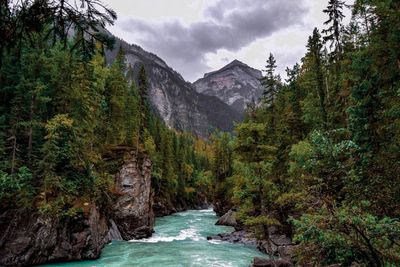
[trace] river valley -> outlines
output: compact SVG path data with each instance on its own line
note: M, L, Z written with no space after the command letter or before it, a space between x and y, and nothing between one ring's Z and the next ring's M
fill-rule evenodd
M104 247L100 259L93 261L86 261L44 265L46 267L104 267L141 266L145 267L170 266L198 266L204 267L208 266L235 267L249 266L253 258L257 256L265 257L266 255L258 251L256 247L213 240L207 240L207 236L215 235L219 233L227 232L231 232L234 228L225 226L215 226L217 218L215 214L212 210L191 210L156 219L154 235L148 239L112 242Z

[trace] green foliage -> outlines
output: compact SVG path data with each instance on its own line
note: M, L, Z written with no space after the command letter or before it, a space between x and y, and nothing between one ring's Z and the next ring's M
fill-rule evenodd
M272 104L256 106L249 110L245 122L237 125L235 138L231 141L234 148L231 177L224 177L225 183L216 184L229 193L230 198L225 201L238 208L238 217L244 225L253 229L262 238L268 238L268 227L273 226L281 233L293 237L299 248L295 260L300 265L322 266L339 263L343 266L358 264L362 266L398 266L400 254L399 240L400 194L399 104L400 56L398 45L400 38L400 22L399 3L395 1L356 1L352 11L354 15L349 26L345 27L342 23L345 5L342 1L331 0L324 11L328 16L324 39L332 49L329 55L318 29L314 30L308 41L306 54L302 60L302 64L287 70L288 80L276 93ZM270 56L266 81L273 82L274 59Z
M26 166L19 168L18 172L10 175L6 173L0 171L0 201L4 202L8 200L13 199L15 204L19 207L30 208L32 207L35 194L35 189L33 186L33 177L31 172Z
M48 41L43 31L33 33L28 43L21 38L21 50L15 49L4 50L0 70L0 187L1 209L28 207L50 214L72 216L94 205L105 208L111 204L114 197L114 177L123 163L123 158L114 158L113 151L122 149L136 151L139 160L148 155L153 160L153 188L156 193L156 201L161 201L169 205L186 207L190 205L194 206L204 202L207 197L211 199L208 144L195 138L189 134L176 132L170 129L152 113L147 98L148 83L144 66L140 67L139 77L134 77L132 66L126 67L124 52L121 47L115 61L109 66L105 66L102 43L94 43L90 49L75 47L76 43L84 44L80 37L82 32L78 31L74 39L64 43L57 40L53 43ZM139 80L138 87L134 81Z
M355 261L370 266L375 266L396 265L400 263L399 245L400 229L400 224L399 220L388 217L379 217L365 212L363 207L352 206L354 207L347 207L335 208L331 210L324 208L315 214L311 215L307 214L303 215L299 220L294 220L294 224L297 229L296 241L301 242L313 252L318 248L318 254L312 254L302 255L302 258L307 259L306 263L322 263L328 265L334 263L339 263L348 265ZM368 201L359 204L368 205Z

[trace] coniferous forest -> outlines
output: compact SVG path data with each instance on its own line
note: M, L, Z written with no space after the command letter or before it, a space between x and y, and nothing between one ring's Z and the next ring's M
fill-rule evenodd
M150 85L144 66L135 70L125 62L125 53L102 29L116 20L116 14L96 0L82 0L82 9L77 9L68 1L1 1L0 6L0 213L15 210L62 218L71 218L87 213L87 206L94 205L101 210L109 210L117 196L114 177L124 162L119 155L121 151L132 151L138 159L148 158L152 161L151 187L154 204L177 210L197 207L205 201L212 202L217 214L222 215L232 208L236 211L239 228L251 231L260 240L268 240L272 228L291 239L293 244L292 259L296 266L400 266L400 2L393 0L356 0L352 7L339 0L330 0L324 12L327 20L323 29L314 29L306 43L307 51L299 63L286 69L286 79L277 74L277 63L273 55L268 53L262 83L264 91L259 101L248 104L243 122L237 124L233 133L213 132L206 141L190 133L170 128L160 119L150 100ZM113 64L106 64L105 50L118 50ZM349 24L343 24L344 9L351 9L352 17Z
M324 11L328 18L325 29L315 29L308 40L306 53L300 63L286 69L288 78L283 81L275 72L276 62L273 56L269 54L262 83L265 89L260 105L249 105L245 121L237 126L234 137L222 136L215 144L215 158L216 198L223 207L237 206L241 221L247 226L253 228L261 238L268 238L268 227L273 226L290 235L297 244L296 253L299 265L323 266L338 263L348 266L355 262L364 266L398 266L400 262L400 169L400 6L398 1L357 1L352 9L353 17L349 25L342 25L344 3L332 0Z
M1 4L2 23L1 27L2 45L0 84L1 103L0 160L0 196L2 209L17 208L26 208L56 215L72 216L84 208L84 203L91 202L106 206L113 196L114 175L122 163L111 156L115 151L134 150L136 154L150 157L153 164L152 183L156 199L170 207L186 207L203 201L210 193L209 148L205 142L187 133L180 133L167 127L152 111L148 98L148 83L145 69L141 67L134 78L132 68L124 63L124 51L119 47L113 48L113 40L97 29L114 21L115 15L112 10L104 9L99 1L88 0L81 3L87 7L86 13L82 13L63 1L25 1L23 5ZM115 61L106 66L104 52L107 48L119 51Z

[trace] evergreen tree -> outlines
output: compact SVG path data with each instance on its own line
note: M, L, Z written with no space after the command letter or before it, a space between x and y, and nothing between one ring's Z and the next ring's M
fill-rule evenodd
M262 99L268 106L272 105L277 92L277 85L275 73L276 67L276 61L272 53L270 53L269 57L267 60L267 64L264 71L265 72L265 76L261 79L261 84L263 85L264 89L262 95Z
M320 110L322 116L323 122L323 126L326 130L327 126L327 121L326 98L326 93L324 87L324 79L322 67L322 51L321 53L322 48L321 35L316 27L313 32L313 35L309 37L307 46L308 50L308 53L312 60L312 70L315 76L314 78L316 83L316 90L319 98L319 102Z
M139 100L139 104L140 114L139 112L140 120L140 136L144 136L144 129L147 127L149 119L148 92L148 86L147 75L144 67L143 65L140 67L138 79Z
M322 33L327 35L323 38L325 42L330 42L330 48L334 50L334 55L338 61L342 52L342 46L341 35L343 28L342 22L344 17L345 17L343 13L343 9L345 2L338 0L329 0L328 7L322 11L329 16L328 20L324 22L324 25L331 25L326 29L322 30Z
M126 132L120 130L121 125L124 125L125 117L124 119L125 101L128 91L128 84L127 80L125 76L126 67L125 62L125 56L121 46L117 56L115 61L110 68L108 76L106 82L106 89L107 117L108 125L107 130L106 141L108 144L117 145L122 144L125 140L126 136Z

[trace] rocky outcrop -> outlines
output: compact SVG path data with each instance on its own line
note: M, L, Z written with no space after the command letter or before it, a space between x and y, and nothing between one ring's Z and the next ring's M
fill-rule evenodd
M113 209L113 218L124 240L137 239L149 237L153 233L154 216L152 207L151 184L151 162L149 158L145 157L140 161L136 156L134 151L126 152L124 156L124 163L116 177L115 191L119 196L115 202Z
M290 260L291 260L294 255L294 251L297 246L291 242L293 241L286 235L279 232L276 227L270 227L268 230L268 238L265 240L260 240L257 245L260 251L267 253L267 254Z
M152 209L151 176L151 161L146 157L139 159L135 156L135 153L124 150L120 150L114 154L123 158L123 164L115 178L115 189L116 195L112 210L106 212L93 204L87 203L85 211L72 216L52 216L26 210L9 210L0 214L0 266L23 266L41 264L49 262L81 260L86 259L95 259L99 257L103 246L112 240L125 240L148 237L153 233L154 215Z
M237 60L235 60L219 70L205 74L204 77L193 83L194 86L197 92L211 96L215 96L242 114L246 107L247 103L258 100L262 93L263 89L260 80L262 77L262 72L252 68L245 64Z
M253 260L253 262L252 266L255 267L292 267L293 265L290 261L283 259L265 259L257 257L256 256Z
M223 225L228 226L237 227L238 225L236 218L236 211L235 211L232 209L229 210L229 211L219 218L217 222L216 221L216 225Z
M201 137L206 138L216 129L224 131L232 131L234 127L234 123L242 121L242 115L221 100L214 96L198 93L190 83L185 81L182 76L166 64L162 59L155 55L144 50L140 47L136 45L131 45L117 38L114 51L106 51L106 59L109 64L115 59L119 48L121 47L125 53L125 59L126 63L132 70L127 77L132 80L137 78L140 66L144 66L148 78L149 90L149 98L153 109L168 126L178 130L191 132Z
M1 231L0 248L0 266L22 266L40 264L53 261L66 261L86 259L95 259L99 257L104 244L110 240L107 238L108 228L108 224L106 218L102 216L97 207L94 206L90 209L89 214L79 214L73 217L57 217L45 215L41 215L37 213L32 214L28 211L10 211L3 213L0 219L2 228L6 231Z
M228 200L225 195L221 195L223 196L215 197L215 198L213 202L213 209L217 216L221 216L220 217L227 213L231 209L232 205L232 204L229 198Z
M110 226L107 237L109 241L110 240L114 240L118 241L125 240L122 237L120 232L117 226L114 221L114 220L111 219L110 222Z
M231 233L221 233L214 236L209 236L208 235L207 240L216 240L229 242L234 243L239 243L249 245L254 245L254 247L257 243L257 239L250 233L245 230L241 230L239 231L235 231Z
M174 213L183 211L187 210L187 207L175 207L170 203L165 203L162 201L156 201L153 205L153 211L155 215L155 217L160 217L167 216Z

